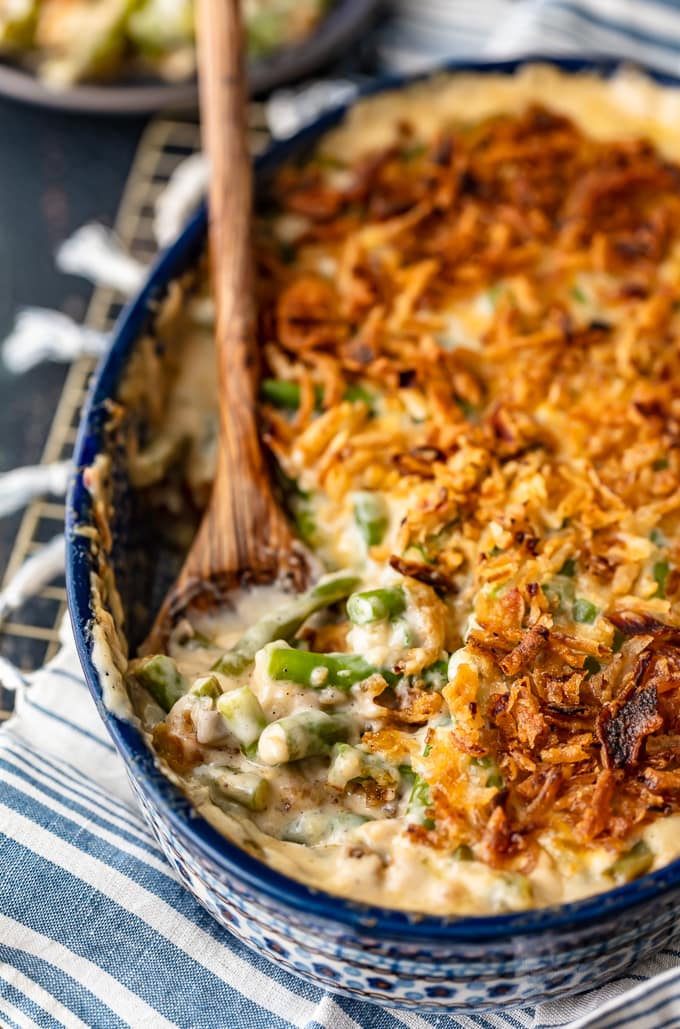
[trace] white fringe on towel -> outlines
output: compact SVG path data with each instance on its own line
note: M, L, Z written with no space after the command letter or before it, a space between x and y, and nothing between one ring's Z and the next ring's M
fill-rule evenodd
M10 514L24 506L34 497L50 494L61 497L65 494L72 465L70 460L51 464L21 467L0 475L0 518Z
M287 139L315 119L325 110L346 103L356 95L359 86L349 80L337 79L316 82L298 89L281 89L272 94L266 104L265 113L268 127L274 139Z
M108 340L107 335L86 326L80 326L64 313L43 308L29 307L18 312L13 330L2 345L2 357L5 365L12 373L21 374L45 360L71 362L82 356L100 356L105 350Z
M19 690L27 683L20 669L7 659L0 655L0 686L6 690L14 692Z
M195 210L207 190L208 178L208 163L203 153L196 153L187 158L177 166L170 177L167 185L159 195L155 204L154 233L160 248L164 248L174 240Z
M64 571L65 563L65 537L61 533L27 559L0 593L0 623L6 619L8 615Z
M56 255L56 265L60 271L84 277L96 285L110 288L129 296L135 293L143 283L148 271L144 264L129 255L113 232L100 223L88 223L79 229L59 246Z

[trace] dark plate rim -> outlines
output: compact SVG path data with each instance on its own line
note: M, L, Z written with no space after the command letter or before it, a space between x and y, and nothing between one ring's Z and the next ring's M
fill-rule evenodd
M89 627L94 619L89 582L94 566L89 540L76 530L91 520L91 499L83 483L83 471L102 448L105 400L114 394L132 348L150 318L150 310L170 281L190 265L204 245L207 212L203 205L176 240L156 261L142 290L123 311L112 334L112 345L97 370L83 413L74 452L75 472L68 491L66 522L66 580L68 604L80 661L89 687L104 723L134 778L143 779L142 791L150 798L164 821L195 850L200 850L226 880L234 877L269 901L362 934L409 943L466 943L507 940L511 937L589 927L657 899L680 886L680 859L631 883L579 901L513 913L478 916L420 916L357 902L305 886L264 864L221 835L199 816L178 788L163 775L139 731L104 708L99 678L92 662ZM510 73L527 64L548 63L570 72L594 71L607 78L623 65L633 63L605 57L563 58L533 53L513 60L484 62L451 62L421 75L383 77L361 92L360 97L403 86L441 72ZM276 143L255 162L258 179L341 120L354 101L330 110L289 140ZM634 64L659 83L680 87L680 78Z
M117 115L142 115L164 110L194 110L198 102L198 90L195 78L176 83L155 79L137 82L102 84L80 84L65 90L56 90L46 85L31 71L5 60L0 60L0 95L30 104L77 113ZM249 87L251 95L257 96L311 74L348 48L368 27L384 4L384 0L337 0L336 5L327 13L314 31L302 41L249 64Z

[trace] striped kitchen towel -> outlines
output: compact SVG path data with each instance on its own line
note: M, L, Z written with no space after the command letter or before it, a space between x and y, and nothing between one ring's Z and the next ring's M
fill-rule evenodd
M453 57L463 59L473 57L503 58L529 53L582 56L594 53L636 60L673 74L680 73L680 0L395 0L393 16L380 35L379 46L383 61L389 69L403 71L417 70Z
M0 1027L83 1027L227 1029L402 1029L514 1029L567 1026L571 1029L663 1029L680 1025L680 951L667 948L617 981L579 997L503 1014L450 1016L388 1010L332 996L289 975L243 947L218 926L180 886L138 812L119 759L102 726L85 687L67 627L61 652L48 667L18 683L16 714L0 732ZM680 0L396 0L394 16L378 37L383 62L402 71L450 57L509 56L522 52L598 52L630 57L669 71L680 71Z

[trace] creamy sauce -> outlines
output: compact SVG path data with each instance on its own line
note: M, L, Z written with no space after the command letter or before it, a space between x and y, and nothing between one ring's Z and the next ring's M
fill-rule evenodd
M246 815L236 803L225 809L211 802L207 788L193 775L179 776L164 764L164 770L181 785L210 823L269 865L313 886L370 903L417 912L470 914L497 913L577 900L611 888L615 881L612 876L613 854L604 847L573 851L553 833L547 831L541 838L542 856L529 874L495 870L479 860L461 860L413 841L404 832L408 797L401 796L393 816L385 819L355 796L339 812L338 801L326 798L312 810L309 801L324 788L327 761L306 760L302 773L290 766L267 768L231 751L227 760L230 766L257 771L269 780L273 796L265 813ZM286 645L280 640L265 647L257 654L254 675L246 677L270 721L313 707L333 708L332 697L320 690L316 697L293 683L272 682L265 670L270 650ZM647 843L655 858L650 868L660 868L678 855L680 816L674 815L648 825L639 837ZM252 625L252 616L239 623L234 611L211 619L212 629L220 639L232 642ZM240 596L235 610L257 617L267 611L275 593L263 588ZM479 659L462 648L451 656L447 678L453 679L462 665L475 666ZM182 670L195 669L199 661L176 647L173 651ZM354 705L364 719L378 714L355 687L358 698ZM357 635L351 650L370 656ZM242 679L224 683L227 692L242 685ZM297 833L306 837L306 843L289 840ZM424 730L415 735L424 744Z

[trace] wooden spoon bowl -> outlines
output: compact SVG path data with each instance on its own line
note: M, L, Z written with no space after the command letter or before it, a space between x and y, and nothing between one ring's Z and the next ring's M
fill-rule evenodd
M197 26L202 127L211 170L209 190L209 236L212 278L216 315L216 348L219 391L219 425L216 473L210 503L177 581L164 601L144 648L145 652L160 649L174 620L192 608L204 611L221 604L237 586L276 581L285 589L303 590L309 577L309 562L304 547L295 539L273 493L258 433L256 402L259 363L254 302L251 227L253 199L252 172L247 140L246 111L247 98L242 21L239 0L198 0Z

